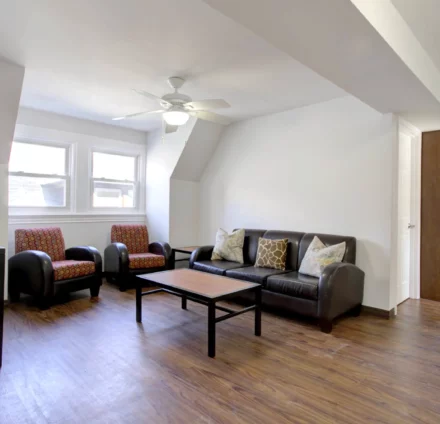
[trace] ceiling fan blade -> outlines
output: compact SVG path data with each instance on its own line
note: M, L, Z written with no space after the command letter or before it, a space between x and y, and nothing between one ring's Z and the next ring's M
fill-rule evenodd
M113 121L123 120L125 119L134 117L145 114L150 114L161 113L165 111L161 109L162 110L148 111L144 111L127 115L120 117L112 118Z
M206 111L193 111L195 112L190 112L190 115L198 118L204 120L224 125L228 125L232 122L231 121L230 119L226 117L212 112Z
M192 101L185 104L184 107L186 107L190 109L191 110L197 110L216 109L227 108L231 107L229 103L222 99L209 99L205 100L197 101Z
M143 96L157 101L161 103L163 105L167 104L165 105L171 106L171 103L167 102L169 101L164 100L157 96L144 90L134 89L133 90L133 91Z
M174 125L170 125L166 123L165 124L165 132L166 134L176 132L178 128L179 127Z

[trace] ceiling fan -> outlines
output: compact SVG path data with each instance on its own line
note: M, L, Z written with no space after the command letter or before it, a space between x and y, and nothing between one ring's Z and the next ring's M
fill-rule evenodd
M138 90L134 89L135 92L146 97L151 98L158 101L162 109L150 111L144 111L131 114L120 117L113 118L114 121L122 120L146 114L151 114L162 113L165 126L165 133L175 132L179 126L184 125L188 120L190 116L224 125L228 125L230 121L228 118L209 111L211 109L229 108L230 106L224 99L214 99L197 101L193 101L189 96L177 92L183 85L185 81L182 77L171 77L167 79L169 84L174 90L174 93L166 94L160 98L143 90Z

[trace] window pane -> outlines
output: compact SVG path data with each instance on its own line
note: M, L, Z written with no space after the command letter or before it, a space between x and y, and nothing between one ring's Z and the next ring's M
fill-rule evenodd
M134 157L94 152L93 155L93 178L105 178L109 179L135 181L135 164L136 158Z
M66 148L41 145L27 143L13 142L12 147L9 164L9 172L22 172L42 174L47 174L66 175Z
M65 207L66 191L66 181L62 179L54 178L28 177L14 176L9 176L9 206L21 206L44 207Z
M126 208L130 208L134 207L134 184L128 183L113 183L97 181L94 181L93 194L93 207L105 207Z

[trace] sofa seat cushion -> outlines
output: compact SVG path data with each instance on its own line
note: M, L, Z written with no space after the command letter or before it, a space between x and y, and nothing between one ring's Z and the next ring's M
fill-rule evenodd
M161 255L158 255L150 253L134 253L129 255L129 269L143 269L161 267L165 266L165 257Z
M265 287L266 290L295 297L314 300L318 300L318 288L319 278L313 277L295 272L291 272L285 274L270 276L267 280Z
M219 275L225 275L226 271L237 268L243 268L243 264L238 263L234 262L219 260L206 260L202 261L194 262L193 269ZM246 266L251 266L250 264Z
M243 267L226 271L226 277L234 278L260 284L265 285L267 278L272 275L276 275L284 273L285 271L266 268L259 268L253 266Z
M64 280L91 275L95 273L95 262L89 261L61 260L63 261L56 261L52 262L54 273L54 280L57 281Z

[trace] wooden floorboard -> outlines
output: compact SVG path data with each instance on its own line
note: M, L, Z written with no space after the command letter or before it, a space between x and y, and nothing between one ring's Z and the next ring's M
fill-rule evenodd
M244 314L217 325L217 357L211 360L207 355L207 312L204 306L188 302L188 311L180 309L180 299L167 294L157 294L143 298L143 325L135 322L134 291L121 293L113 286L103 285L99 302L91 303L86 292L73 295L70 302L58 305L47 311L40 311L26 301L6 308L3 368L0 373L0 424L44 423L280 423L440 423L440 303L426 300L406 302L399 307L397 318L389 320L369 315L338 320L331 335L321 333L314 323L263 313L263 331L261 339L253 335L253 313Z

